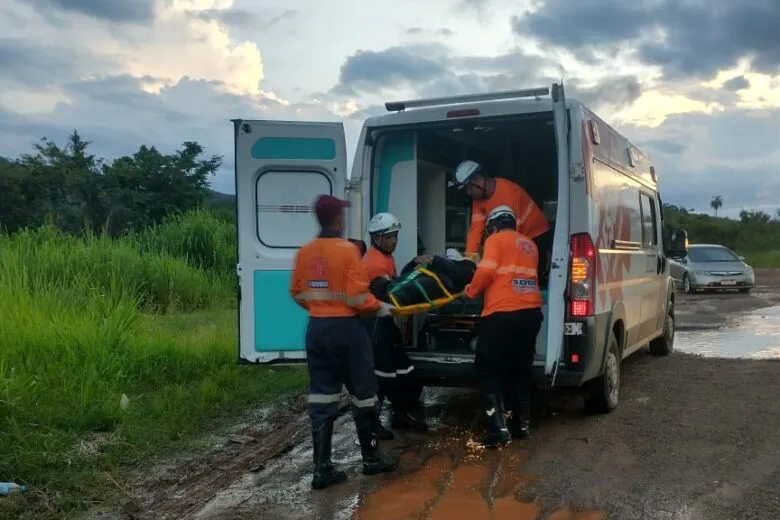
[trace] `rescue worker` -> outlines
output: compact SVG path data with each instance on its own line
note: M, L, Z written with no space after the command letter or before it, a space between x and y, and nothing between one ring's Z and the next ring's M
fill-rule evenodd
M517 223L515 214L510 207L504 205L493 209L486 218L486 225L489 235L485 242L484 253L471 282L464 290L465 299L474 299L484 291L484 304L475 361L478 383L488 424L488 432L482 443L493 448L510 440L510 435L515 438L530 438L530 404L532 388L532 369L536 340L543 319L541 310L543 302L538 283L538 252L536 244L526 236L516 231ZM514 414L508 430L504 416L501 395L508 388Z
M456 168L454 174L455 186L460 189L465 189L466 194L472 199L471 220L466 242L465 253L467 257L477 254L482 244L484 234L486 217L494 209L499 206L505 205L512 209L516 216L517 224L517 231L536 241L539 247L539 239L550 230L550 225L545 215L522 187L507 179L488 176L479 162L464 160Z
M369 334L373 338L374 353L374 369L378 382L378 398L375 430L380 439L391 439L395 436L381 424L381 410L385 396L390 401L392 410L391 429L412 429L425 432L428 426L410 412L418 402L420 389L412 374L414 367L403 347L402 336L392 317L370 319L367 323ZM378 213L372 217L368 225L370 240L370 246L363 260L370 280L379 277L390 279L397 278L397 268L392 255L396 248L401 222L391 213Z
M397 463L379 451L377 438L373 430L377 384L374 374L371 342L358 314L371 314L381 317L390 316L390 305L379 301L369 292L367 275L355 245L342 237L345 226L344 210L350 203L328 195L320 195L315 202L314 211L321 230L320 235L301 247L296 254L290 292L294 300L309 313L309 319L305 338L309 379L309 412L312 425L314 472L311 486L317 490L346 480L346 473L335 469L331 461L331 445L334 421L338 414L338 405L343 385L351 395L353 403L353 416L361 449L364 474L371 475L395 470Z

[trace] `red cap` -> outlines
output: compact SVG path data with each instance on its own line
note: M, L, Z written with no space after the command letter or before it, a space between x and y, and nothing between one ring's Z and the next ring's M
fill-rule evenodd
M316 217L320 225L326 225L331 223L335 217L339 215L346 208L351 206L350 202L330 195L322 194L324 195L319 195L315 201L314 210Z

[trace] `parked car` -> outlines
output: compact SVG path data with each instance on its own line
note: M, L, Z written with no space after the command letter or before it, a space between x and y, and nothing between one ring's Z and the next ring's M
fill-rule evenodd
M735 289L743 293L749 293L754 286L755 278L753 268L744 262L744 257L739 256L725 246L713 244L695 244L689 246L687 256L680 258L671 258L669 262L671 274L674 280L676 287L681 288L686 293L709 290Z

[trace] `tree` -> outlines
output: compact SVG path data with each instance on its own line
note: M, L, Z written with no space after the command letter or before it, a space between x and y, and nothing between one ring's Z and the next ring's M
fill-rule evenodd
M112 236L161 222L167 214L185 212L202 204L209 191L209 179L220 167L222 160L219 156L203 157L203 147L195 142L185 141L181 149L165 156L154 147L142 146L134 155L117 158L109 164L87 152L90 142L82 139L75 129L63 147L45 138L35 144L33 153L23 155L14 161L0 157L0 227L2 231L13 232L25 227L36 227L48 220L67 232L79 233L86 227L96 232L106 228Z
M718 210L722 207L723 203L722 196L718 195L712 198L710 205L713 210L714 210L714 216L717 217Z

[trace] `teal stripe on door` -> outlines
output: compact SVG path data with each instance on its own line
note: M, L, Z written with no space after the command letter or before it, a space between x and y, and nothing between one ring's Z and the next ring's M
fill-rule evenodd
M322 138L298 138L276 137L264 137L257 140L252 147L251 154L254 159L269 160L332 160L336 158L336 144L332 139Z

